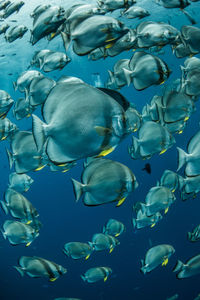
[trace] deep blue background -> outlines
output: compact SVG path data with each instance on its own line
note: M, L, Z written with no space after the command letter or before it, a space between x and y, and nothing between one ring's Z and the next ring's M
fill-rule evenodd
M76 297L85 300L144 300L148 299L161 300L178 293L179 299L186 300L194 299L200 291L199 276L181 280L177 280L172 270L178 258L184 262L189 258L200 253L200 242L190 243L187 239L187 233L200 223L200 208L199 195L193 200L182 202L178 190L175 194L178 200L170 207L169 211L155 227L133 231L131 220L133 216L132 206L135 201L143 201L150 188L155 186L165 169L176 171L177 165L177 153L176 146L186 149L187 142L199 129L199 102L196 103L197 110L190 119L182 135L175 135L176 145L162 155L155 155L149 161L152 168L152 175L148 174L142 170L146 161L132 160L128 154L127 149L131 142L131 136L124 140L108 158L124 163L133 171L139 184L139 188L129 196L121 207L116 208L114 203L95 207L87 207L80 201L76 204L70 177L79 180L83 169L83 161L78 162L78 165L67 173L51 172L48 167L39 172L33 172L29 174L34 180L32 187L25 195L39 211L40 219L43 224L40 235L28 249L24 246L12 246L0 236L0 260L1 264L0 289L0 300L26 300L47 299L52 300L57 297ZM96 252L87 261L81 260L75 261L65 256L62 250L63 245L70 241L90 241L94 233L101 232L103 226L109 218L115 218L125 224L127 230L119 239L121 244L110 254L106 252ZM112 68L115 62L122 58L128 58L132 57L132 51L125 52L114 58L109 58L95 62L88 62L87 57L78 57L70 50L69 54L72 58L72 62L60 72L52 72L46 76L56 79L63 75L78 76L89 84L94 84L92 74L98 72L103 83L107 78L107 70ZM34 255L46 258L62 265L67 268L68 272L56 281L51 283L44 279L34 279L27 276L21 277L13 267L22 255L30 256ZM25 71L29 64L29 53L26 60L26 51L30 46L25 38L10 45L11 53L3 59L7 62L7 73L1 72L0 88L6 90L15 100L22 95L13 90L12 83L22 71ZM148 274L144 275L140 272L140 260L144 258L146 252L150 247L163 243L171 244L176 250L166 267L159 267ZM137 109L141 112L144 105L150 101L154 94L162 93L162 86L155 86L141 92L138 92L131 86L121 89L122 94L131 102L135 104ZM90 284L83 282L80 276L88 269L97 266L108 266L112 268L113 274L107 281ZM0 185L0 194L2 199L8 182L8 177L10 172L5 150L10 144L5 140L0 146L0 172L1 176ZM164 55L160 55L168 64L173 71L166 85L181 75L180 66L185 60L175 58L169 46L166 46ZM169 20L179 28L189 22L178 10L163 10L163 15L157 17L155 5L153 21L161 20L166 21L166 13ZM60 37L48 44L46 40L41 41L32 49L32 56L35 50L47 48L64 51ZM9 112L8 117L22 129L31 129L31 118L17 122ZM15 57L11 55L16 52L15 46L20 47L25 60L24 65L17 66L19 51ZM8 217L1 210L0 215L1 226ZM194 4L190 12L195 13L200 6L199 2ZM8 76L9 68L12 68L13 76ZM41 115L39 108L35 114ZM6 41L1 37L2 45ZM132 27L136 27L133 21Z

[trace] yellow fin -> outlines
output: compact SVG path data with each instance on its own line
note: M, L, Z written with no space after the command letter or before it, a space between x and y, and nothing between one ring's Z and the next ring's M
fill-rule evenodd
M159 153L160 155L166 152L167 150L168 149L164 149Z
M179 134L183 133L183 130L179 130L181 131L178 131L178 135Z
M104 278L104 282L106 282L108 278L107 276L105 277Z
M114 44L115 43L110 43L105 46L106 50L107 49L111 48Z
M40 166L33 171L39 171L43 169L46 165L41 165L43 166Z
M113 151L114 151L115 147L111 147L111 148L104 150L100 153L97 157L105 156L109 154Z
M167 207L164 212L166 215L167 211L168 213L169 207Z
M26 222L26 225L30 225L28 224L32 223L32 220L30 220Z
M50 278L49 281L53 282L58 278Z
M89 254L85 257L85 261L86 259L87 261L90 256L90 254Z
M159 84L161 85L165 83L165 81L163 81Z
M152 223L150 227L153 228L156 224L157 223L153 223L153 225Z
M118 237L120 234L120 233L118 233L114 235L116 236L114 237Z
M112 253L114 249L115 248L111 247L109 253Z
M6 138L7 137L2 137L1 141L2 140L5 140Z
M26 247L30 246L31 244L31 242L28 242L26 245Z
M107 42L111 42L115 40L115 38L111 37L112 38L107 37L109 38L105 41Z
M30 113L26 116L28 118L32 115Z
M168 258L164 258L164 260L162 264L162 266L166 266L168 263Z
M118 207L123 204L124 200L125 202L126 197L123 198L118 201L118 202L116 206Z
M50 39L53 39L55 37L56 33L56 32L50 34Z
M70 170L68 169L61 171L64 173Z
M184 122L186 122L189 118L189 116L187 116L184 118Z
M67 163L60 163L62 164L58 164L57 166L62 167L67 165Z
M175 191L175 187L172 191L173 194Z

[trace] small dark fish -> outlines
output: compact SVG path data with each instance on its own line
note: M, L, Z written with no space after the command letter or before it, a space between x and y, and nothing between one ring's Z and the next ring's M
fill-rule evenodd
M151 174L151 165L148 163L146 163L144 168L142 170L146 171L148 174Z

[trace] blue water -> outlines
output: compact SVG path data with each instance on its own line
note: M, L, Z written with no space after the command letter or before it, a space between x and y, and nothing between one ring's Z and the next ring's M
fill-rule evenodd
M87 207L80 201L76 204L71 181L71 177L79 180L83 169L83 161L79 161L76 167L66 173L51 172L48 167L38 172L28 173L35 181L25 196L30 200L37 209L40 215L40 219L43 224L39 237L27 249L24 245L12 246L0 236L0 262L1 267L0 286L0 300L52 300L57 297L75 297L84 300L164 300L178 292L180 300L192 300L200 293L199 276L178 280L172 270L178 258L184 262L191 257L200 253L200 242L190 243L187 239L187 233L200 223L200 209L199 194L195 199L182 202L179 193L175 192L177 200L160 222L153 228L145 228L134 232L131 223L133 215L132 207L134 202L143 201L150 188L155 186L166 168L176 172L177 164L177 153L176 146L186 149L187 141L199 130L200 112L200 104L196 102L197 109L190 119L182 135L176 135L176 144L163 155L155 155L148 161L151 165L152 171L151 176L142 170L146 162L141 160L132 160L128 154L127 148L131 143L131 136L125 139L108 158L121 162L128 166L136 176L139 186L126 200L124 204L117 209L113 203L96 207ZM15 92L12 86L12 81L16 80L20 73L26 70L34 51L46 48L53 50L64 51L60 36L48 43L45 39L39 41L34 47L29 44L30 32L24 38L8 45L1 35L1 47L0 54L5 54L0 63L0 89L4 89L16 100L21 96L20 92ZM120 244L110 255L107 251L93 253L88 261L82 260L75 261L65 256L62 250L64 244L71 241L90 241L94 233L101 232L103 226L109 218L114 218L124 223L126 230L124 234L119 237ZM116 57L89 63L87 57L77 57L70 49L69 56L73 61L61 71L55 71L48 74L50 78L58 79L62 75L78 76L89 84L94 84L92 74L98 72L103 83L107 80L107 69L111 69L116 61L122 58L131 58L133 51L127 51ZM39 256L56 262L67 268L68 273L51 283L44 279L33 279L26 275L22 278L13 267L18 264L18 258L23 255L28 256ZM141 264L140 260L144 258L146 252L150 247L164 243L171 244L176 250L166 267L159 267L144 276L140 271ZM164 21L170 20L171 24L179 29L183 25L190 25L184 15L178 10L166 10L149 1L139 1L143 6L148 8L153 14L145 20ZM138 93L131 85L121 89L121 93L141 112L144 105L149 102L154 95L162 92L162 86L154 86ZM88 269L97 266L110 266L114 272L107 281L90 284L83 282L80 276ZM9 146L9 142L5 141L0 144L0 155L1 159L0 168L0 194L1 200L8 183L8 177L10 172L5 148ZM184 60L173 57L170 47L166 46L164 55L160 55L173 71L166 85L181 76L180 67ZM34 1L30 4L26 1L25 5L18 15L11 16L8 20L19 19L23 24L27 20L31 30L31 23L27 16L41 1ZM20 129L31 130L31 119L16 121L9 111L8 118L18 125ZM196 2L188 10L199 20L200 3ZM7 218L2 210L0 216L1 226ZM139 22L132 21L133 28ZM57 1L62 6L65 1ZM55 4L55 1L42 1L47 2ZM36 114L41 115L38 108ZM9 76L10 71L13 75Z

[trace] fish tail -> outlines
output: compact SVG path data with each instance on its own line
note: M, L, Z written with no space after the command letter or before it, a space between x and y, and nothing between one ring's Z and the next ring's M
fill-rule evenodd
M61 31L61 35L63 42L64 47L67 52L68 49L71 41L70 34L68 34L64 32Z
M10 169L11 169L13 165L14 159L13 153L11 153L11 150L10 152L7 148L6 150L9 162L9 165Z
M83 281L84 281L85 283L86 279L84 275L80 275Z
M185 265L179 260L178 260L176 265L173 270L173 272L178 272L184 269Z
M145 264L143 259L141 260L142 268L141 266L140 271L144 274L148 273L147 272Z
M73 185L75 195L76 199L76 203L78 201L83 194L84 192L84 186L86 186L81 183L72 178L71 178Z
M187 157L188 155L185 151L178 147L177 146L178 154L178 166L177 171L179 171L184 165L187 161Z
M135 229L137 225L137 222L135 218L132 219L133 228Z
M24 271L21 267L13 266L20 274L23 278L24 275Z
M140 204L140 208L143 214L146 214L146 205L145 204L141 202Z
M130 69L123 68L123 69L127 83L128 86L131 84L133 75L133 71L129 70Z
M45 126L46 124L40 120L37 116L33 114L32 117L32 127L34 139L36 143L37 148L39 152L43 150L42 149L46 139L45 132Z
M4 201L0 201L2 208L6 215L8 214L8 209L5 202Z
M186 11L182 9L181 10L191 23L192 25L193 23L193 25L197 23L193 17Z
M185 185L185 180L182 176L178 175L179 187L180 190L182 190Z
M129 154L130 154L133 159L137 159L137 155L139 150L139 140L137 138L133 137L132 138L132 144L128 149Z
M5 231L4 233L2 229L1 232L5 240L6 240L7 237Z
M16 92L17 89L17 83L13 81L13 87Z

